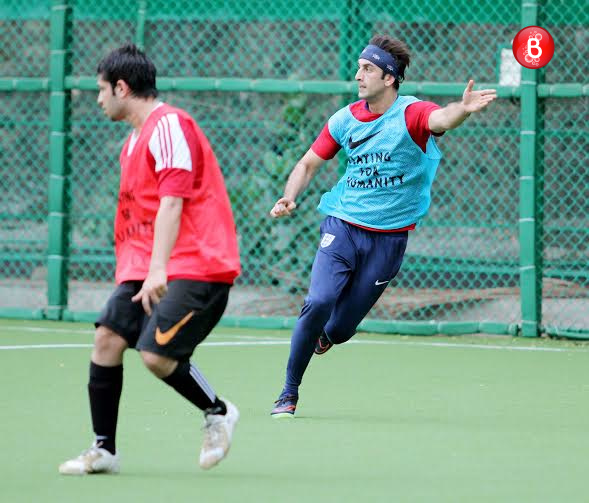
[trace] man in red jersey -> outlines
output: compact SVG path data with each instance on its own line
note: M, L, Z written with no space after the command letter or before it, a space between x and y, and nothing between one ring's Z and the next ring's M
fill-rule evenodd
M137 349L148 369L204 413L204 437L199 464L204 470L212 467L227 455L239 413L234 404L219 398L196 366L189 360L196 346L205 339L221 318L227 303L230 286L241 271L234 221L222 174L209 142L195 121L183 110L171 107L157 99L156 67L136 46L129 44L111 52L98 65L98 103L111 121L128 121L134 128L124 145L120 157L121 176L117 211L115 221L116 287L97 321L88 388L93 428L96 438L91 448L59 466L62 474L111 473L119 471L119 456L115 444L118 410L123 374L123 353L129 347Z

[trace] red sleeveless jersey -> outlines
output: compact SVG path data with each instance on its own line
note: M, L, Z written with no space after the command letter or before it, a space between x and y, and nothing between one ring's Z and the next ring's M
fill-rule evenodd
M183 197L183 208L178 236L167 267L168 279L189 279L232 284L240 272L240 265L235 225L222 174L213 151L206 137L194 120L183 110L161 103L151 113L145 122L138 137L133 132L124 144L120 157L121 174L119 197L115 223L116 282L145 279L148 273L153 245L155 221L161 198L165 196Z

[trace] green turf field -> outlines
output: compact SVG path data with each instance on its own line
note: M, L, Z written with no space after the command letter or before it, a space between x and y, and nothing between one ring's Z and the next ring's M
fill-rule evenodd
M230 455L208 473L198 468L201 417L190 405L145 371L135 351L127 354L117 444L122 456L122 474L111 476L64 477L57 473L58 464L89 446L92 440L86 392L87 372L92 336L91 325L0 320L0 367L3 372L0 414L0 501L5 502L353 502L588 502L586 482L589 471L589 345L558 341L529 340L500 337L412 337L357 335L354 342L335 348L323 356L313 358L303 386L296 420L272 420L268 412L281 387L288 350L289 332L219 328L197 351L194 359L218 392L234 401L242 411Z

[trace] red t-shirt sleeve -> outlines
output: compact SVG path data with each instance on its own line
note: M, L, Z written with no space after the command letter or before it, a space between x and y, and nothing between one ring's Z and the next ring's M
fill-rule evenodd
M320 134L311 146L312 151L323 159L328 160L333 158L341 148L341 147L335 140L332 136L329 130L328 123L326 123Z
M184 169L172 168L166 168L158 173L158 194L160 199L165 196L169 196L185 198L191 198L194 194L193 188L194 178L194 171L188 171Z
M439 136L443 135L445 133L433 133L429 128L428 122L431 112L441 108L440 106L432 102L424 101L419 101L408 106L405 110L405 118L407 129L415 143L425 152L426 150L426 145L430 135Z
M430 113L442 107L432 102L425 101L421 101L412 104L407 107L405 111L405 118L408 131L416 144L425 152L428 139L430 135L440 136L445 133L433 133L429 128L428 122ZM333 158L341 148L332 136L326 123L321 132L311 147L314 153L323 159L328 160ZM352 105L352 112L358 120L369 121L374 119L380 117L380 114L372 114L365 109L363 100Z
M150 151L154 158L159 198L170 196L188 198L192 196L195 178L195 174L200 167L202 161L199 157L201 152L194 132L187 122L174 113L163 115L156 125L149 142Z

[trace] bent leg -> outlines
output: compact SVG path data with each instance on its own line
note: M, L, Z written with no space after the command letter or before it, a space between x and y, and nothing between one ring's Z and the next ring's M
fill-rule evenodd
M148 351L142 350L140 354L145 365L154 375L162 380L190 402L206 413L222 414L226 413L225 403L218 398L213 389L204 376L194 364L189 361L185 361L179 362L173 359L154 353Z
M232 441L233 431L239 418L239 412L236 406L227 400L218 397L212 387L197 367L190 359L195 349L209 334L219 321L226 307L230 288L228 284L190 280L173 280L168 283L168 291L159 304L154 306L153 313L143 329L137 345L144 363L150 371L204 413L203 441L199 461L201 468L208 469L214 466L227 455Z
M339 344L346 342L356 333L356 329L383 293L389 283L396 275L400 269L407 243L407 233L399 233L383 234L378 233L374 235L362 236L356 240L361 242L359 246L360 250L356 273L339 298L334 308L332 315L325 327L325 333L332 344Z
M385 290L386 285L378 286L356 277L351 288L344 292L335 307L332 315L325 327L325 333L329 341L333 344L341 344L349 340L356 332L358 326Z
M154 308L153 313L145 325L138 341L137 346L146 367L157 377L161 379L187 400L207 414L226 414L226 404L218 398L212 387L198 368L190 359L196 347L209 335L220 319L227 304L230 285L192 280L173 280L168 283L168 292Z
M352 274L352 267L346 259L337 254L329 254L320 249L316 255L312 270L310 288L293 332L287 368L286 380L282 395L298 395L298 390L304 373L314 352L314 348L318 338L331 315L338 298Z

